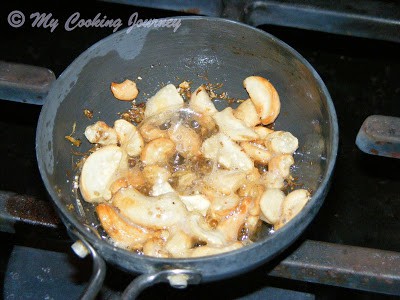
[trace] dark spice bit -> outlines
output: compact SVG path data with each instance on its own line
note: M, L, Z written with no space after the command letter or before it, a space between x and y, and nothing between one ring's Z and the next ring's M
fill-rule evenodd
M258 163L256 161L255 166L258 170L260 174L266 173L268 170L268 166L266 164Z
M218 225L218 220L214 219L210 219L208 220L207 220L209 225L210 225L211 228L215 229Z
M74 146L78 147L80 146L81 142L80 140L73 137L71 136L75 133L76 127L76 123L75 121L72 128L72 132L69 135L65 136L65 139L72 143Z
M179 86L178 90L180 94L183 98L185 102L189 101L191 96L191 82L189 81L184 81L180 83Z
M198 77L201 78L206 81L209 81L208 75L208 71L205 71L204 74L197 74Z
M193 243L193 248L195 248L207 245L207 243L203 241L201 241L200 240Z
M208 83L204 85L204 86L209 95L211 99L211 100L218 99L224 100L231 104L238 102L242 101L240 100L229 97L227 92L217 93L216 90L220 89L223 85L223 83L218 83L214 84L210 83Z
M171 121L169 121L171 120L167 121L161 124L159 127L161 130L166 130L170 128L171 126Z
M138 162L136 158L129 158L128 160L128 164L130 168L132 168L136 166Z
M238 241L243 241L248 239L249 237L249 230L244 224L240 229L238 233Z
M198 121L194 120L193 119L190 123L190 126L195 129L199 128L200 125Z
M71 136L65 136L65 140L66 139L71 142L74 146L79 147L81 143L82 142L78 139L76 139Z
M299 182L299 178L297 177L293 177L290 175L289 177L285 179L284 184L284 188L281 190L286 194L287 194L296 189L301 188L302 184Z
M132 106L128 111L121 113L121 118L129 122L135 123L138 124L142 122L144 118L144 113L146 105L144 102L142 103L137 103L139 104L133 103L132 102Z
M173 165L179 165L183 164L185 160L183 156L182 156L178 153L175 154L175 155L171 157L170 162Z
M84 114L88 119L92 119L93 117L93 112L87 109L84 109Z

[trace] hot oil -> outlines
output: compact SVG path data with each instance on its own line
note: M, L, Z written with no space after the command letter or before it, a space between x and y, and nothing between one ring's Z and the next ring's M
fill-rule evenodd
M171 176L168 182L175 191L182 195L189 195L204 194L206 189L210 188L204 180L204 177L220 169L224 170L224 167L208 159L201 155L193 156L183 154L177 151L165 162L159 163L158 166L164 168L170 172ZM218 128L212 118L207 119L191 110L186 103L183 107L178 110L168 110L144 120L141 120L137 127L139 131L145 126L150 125L160 131L163 137L167 137L176 130L183 126L187 129L192 130L200 137L201 143L218 132ZM256 226L248 226L247 221L239 228L236 239L244 244L254 242L274 233L273 226L259 220ZM256 179L252 178L247 178L235 193L239 196L239 203L237 207L247 198L251 197L254 201L260 197L262 192L259 188ZM91 217L87 218L88 223L99 235L102 239L106 240L118 248L119 244L112 240L99 224L98 219L94 220L93 217L95 213L94 207L91 203ZM132 158L128 158L128 167L130 171L134 171L143 172L145 166L140 156ZM206 222L211 230L215 230L220 222L229 217L229 213L220 219L218 219L208 213L205 217ZM153 186L148 181L134 187L142 194L148 196L152 196L152 190ZM255 171L260 175L269 171L266 165L255 163ZM285 193L289 190L295 180L286 182ZM207 242L199 240L192 247L203 246ZM142 255L144 255L142 249L127 249ZM177 135L177 141L178 143L186 138L184 135ZM186 178L188 184L182 184L182 178Z

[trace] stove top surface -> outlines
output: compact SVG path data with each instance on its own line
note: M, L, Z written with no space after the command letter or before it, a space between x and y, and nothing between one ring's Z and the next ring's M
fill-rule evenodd
M356 136L364 120L371 115L400 116L400 56L400 44L395 43L271 26L258 26L263 30L269 32L293 47L311 63L327 86L336 109L339 125L339 150L331 187L323 205L315 219L299 240L305 239L400 252L400 175L400 160L365 154L358 149L355 143ZM89 18L99 13L114 18L128 19L133 12L137 12L141 19L174 16L176 12L148 9L112 3L93 2L89 9L66 2L41 1L30 3L14 1L10 3L1 3L1 28L3 40L0 56L2 60L38 65L51 69L57 76L82 52L97 41L113 32L111 28L83 28L66 31L60 26L53 31L43 28L32 28L29 24L20 28L13 28L6 23L8 13L16 9L24 12L26 16L37 11L51 13L60 20L64 21L73 13L77 11ZM5 299L36 298L34 294L15 295L17 286L12 280L15 275L30 290L34 291L35 282L40 285L40 275L45 283L47 274L52 274L53 283L45 286L52 290L56 287L78 295L91 274L76 274L76 266L89 266L90 262L73 258L72 254L64 253L69 246L62 231L55 234L49 232L48 241L35 240L38 234L37 230L22 228L15 234L0 233L5 242L1 248L2 279L8 284ZM48 199L37 168L34 144L37 120L40 112L40 106L2 101L0 112L0 158L2 165L0 172L0 190ZM266 282L254 280L256 272L227 281L191 288L185 291L174 290L167 287L160 287L144 293L143 298L159 297L182 298L188 297L201 298L224 287L227 298L254 297L262 298L262 294L248 296ZM289 297L313 297L320 291L326 291L327 287L315 286L311 287L298 282L281 282L271 279L270 293L279 293L281 288L293 287L302 292ZM38 270L30 289L28 283L29 277L15 271L24 269L17 258L31 256L33 264L32 270ZM131 277L111 267L109 282L111 290L128 284ZM74 277L73 286L69 288L56 280L64 282L65 276ZM49 249L55 251L43 264L39 263ZM57 273L57 265L66 267L65 274ZM370 295L347 290L346 292L361 297ZM329 290L333 297L345 292ZM15 267L13 275L7 267L7 263ZM116 277L121 281L114 287ZM103 298L111 297L105 291ZM232 285L243 287L232 289ZM329 298L325 292L321 297ZM241 285L245 279L246 287Z

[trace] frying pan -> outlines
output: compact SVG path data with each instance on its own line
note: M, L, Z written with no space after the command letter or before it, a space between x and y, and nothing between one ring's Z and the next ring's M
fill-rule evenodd
M37 128L36 149L39 170L46 188L71 236L82 243L92 253L96 271L91 282L82 298L94 298L104 277L104 261L128 272L139 275L125 290L123 298L134 298L145 288L157 282L168 281L174 286L183 287L187 284L213 281L232 277L251 270L275 257L295 241L314 218L323 203L328 190L336 159L338 143L338 128L335 110L327 88L315 70L299 53L275 37L253 27L233 21L217 18L193 16L189 17L179 17L182 25L174 32L172 28L162 27L136 27L128 33L125 28L99 41L74 60L51 86L41 111ZM100 119L111 125L120 113L130 108L130 103L115 100L110 91L110 82L120 82L128 78L136 80L140 92L136 102L141 102L168 83L177 84L184 80L191 81L194 88L206 82L223 83L222 89L229 92L229 96L241 99L248 97L242 83L243 79L251 75L258 75L269 79L278 91L281 101L281 112L275 123L275 128L292 132L299 140L299 148L295 155L295 167L292 172L302 186L313 191L311 199L297 216L282 228L271 234L264 229L255 243L232 252L199 258L181 259L168 259L143 256L116 247L104 239L92 205L83 201L78 193L73 192L73 167L71 150L86 151L92 147L85 139L83 134L85 127ZM83 141L79 149L71 145L64 137L70 133L75 122L76 128L74 135ZM94 117L90 120L82 113L86 109L93 111ZM229 104L223 101L217 101L217 108L221 109Z

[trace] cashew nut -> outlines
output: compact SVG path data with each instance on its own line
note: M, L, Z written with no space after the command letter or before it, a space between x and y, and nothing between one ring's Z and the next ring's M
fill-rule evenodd
M181 230L179 230L173 234L168 240L165 245L165 248L169 253L173 257L179 258L188 257L188 253L190 248L192 248L193 242L191 237Z
M110 186L110 190L112 194L115 194L119 189L124 188L130 186L136 188L137 188L141 187L145 185L146 181L142 173L139 169L139 168L134 167L136 168L131 168L124 171L119 174L118 179L113 182Z
M123 152L121 148L115 145L109 145L101 148L89 155L85 161L82 168L80 178L80 191L85 201L90 202L100 202L111 198L111 191L109 190L109 186L116 173L119 168L123 156Z
M219 163L225 167L232 170L233 169L242 170L245 172L251 171L254 167L254 163L246 153L245 154L239 145L238 145L227 136L222 133L217 133L204 141L201 148L201 151L206 158L210 159Z
M258 201L258 200L262 194L264 192L265 188L262 184L257 183L257 181L255 182L249 182L243 185L239 190L237 194L241 197L250 197L255 200L253 201Z
M175 193L175 191L168 182L156 182L153 186L151 191L150 192L150 196L158 196L163 195L169 193Z
M274 188L278 189L282 189L284 186L284 178L285 177L281 176L280 172L275 170L276 171L270 171L266 172L261 175L260 181L266 188L270 189Z
M256 126L252 129L258 134L260 140L265 140L270 133L274 132L275 131L264 126Z
M164 258L168 257L168 254L166 250L164 250L165 246L165 242L163 239L159 238L151 238L144 244L143 249L143 254L149 256L155 257Z
M155 125L148 122L145 122L139 127L139 131L141 135L146 142L149 142L155 139L160 138L168 138L168 132L165 130L160 129L159 127Z
M266 79L262 77L258 76L251 76L246 78L243 82L243 84L249 95L251 100L252 101L261 120L261 124L267 125L275 121L280 112L280 105L281 107L279 96L276 90L272 84Z
M213 115L213 118L218 126L220 131L229 136L232 140L237 141L250 141L258 138L258 135L249 127L242 121L236 118L233 114L233 109L230 107L228 107L223 110Z
M206 245L207 246L202 246L195 248L191 251L191 253L190 257L199 257L215 255L231 251L236 250L244 246L241 242L236 242L227 246L221 247L214 247Z
M118 137L116 132L114 128L109 127L105 122L101 121L97 121L97 122L91 125L87 126L84 133L87 139L90 143L96 143L104 146L107 145L116 145L118 142Z
M194 173L192 172L188 172L184 174L180 176L179 175L178 183L176 188L179 192L183 192L189 187L190 187L197 178L197 175Z
M251 158L256 162L263 164L267 164L270 160L272 156L268 149L262 145L256 143L250 142L241 142L240 145L247 155Z
M225 217L219 223L216 230L221 232L224 235L225 239L228 243L232 242L237 241L239 233L240 228L242 227L245 222L250 210L253 205L253 198L247 197L241 201L237 207L233 210Z
M111 90L115 98L119 100L126 101L130 101L134 100L137 96L139 91L138 90L135 82L131 80L127 79L121 83L117 83L113 82L111 84Z
M151 116L156 115L162 112L167 109L178 109L183 106L184 102L183 98L182 98L177 89L173 84L168 84L159 90L155 95L148 99L145 110L144 114L145 118L149 118Z
M310 194L307 190L303 189L299 189L291 192L286 196L283 202L283 208L281 217L278 222L274 227L275 231L286 224L298 214L303 208L311 198Z
M211 116L219 111L215 108L213 101L212 103L211 99L208 93L203 85L202 85L196 89L191 95L191 97L189 103L189 107L198 113L207 115Z
M175 152L175 145L170 139L164 138L160 138L153 140L147 144L146 144L141 154L141 158L142 162L146 165L161 163L167 163L169 158L171 158Z
M204 183L216 190L222 193L227 194L235 193L237 189L241 186L246 178L246 173L241 171L231 170L215 170L204 178Z
M281 154L283 155L276 156L272 158L269 162L268 166L268 170L271 172L276 172L281 176L286 179L290 174L290 169L291 167L294 163L294 159L292 155L290 154Z
M142 137L137 129L135 125L123 119L119 119L114 122L114 128L117 134L119 142L122 148L124 148L129 156L138 156L141 152L144 146L144 142Z
M122 218L116 211L113 207L107 204L99 204L96 208L97 215L103 228L115 243L117 247L128 248L126 249L132 250L141 248L143 243L150 237L155 233L146 229L130 223Z
M178 195L174 193L169 193L156 197L151 197L143 195L133 188L122 188L112 197L112 203L120 210L122 214L134 223L146 227L156 229L160 229L180 223L186 219L187 211L186 207L180 200Z
M274 132L269 134L265 140L265 145L269 150L278 154L292 154L297 150L298 146L298 139L289 132L285 131L276 131Z
M282 214L282 210L283 204L285 198L285 194L279 189L267 189L262 195L260 201L260 206L262 213L262 219L266 221L266 222L270 224L274 224L278 222Z
M202 189L202 193L206 195L208 199L210 199L211 204L210 207L210 216L214 218L220 219L220 218L225 216L235 208L240 202L240 198L237 194L233 194L225 195L207 186Z
M240 120L242 120L246 126L251 127L253 127L259 124L260 124L260 118L254 105L251 99L247 99L238 106L233 112L234 116Z
M180 196L181 201L184 203L188 211L194 211L199 213L205 217L210 206L210 201L204 196L199 194L199 195Z
M165 168L157 165L148 165L143 168L143 169L142 173L147 182L148 182L152 185L162 182L167 182L170 177L171 177L171 173Z
M199 240L205 242L210 245L219 247L226 245L226 239L223 233L219 231L213 229L205 222L203 217L199 214L195 213L191 213L188 219L188 223L190 234Z
M196 132L196 131L183 125L178 123L174 126L172 126L168 129L168 133L171 140L175 143L176 147L176 151L186 158L197 156L201 155L200 148L202 142L200 136Z

